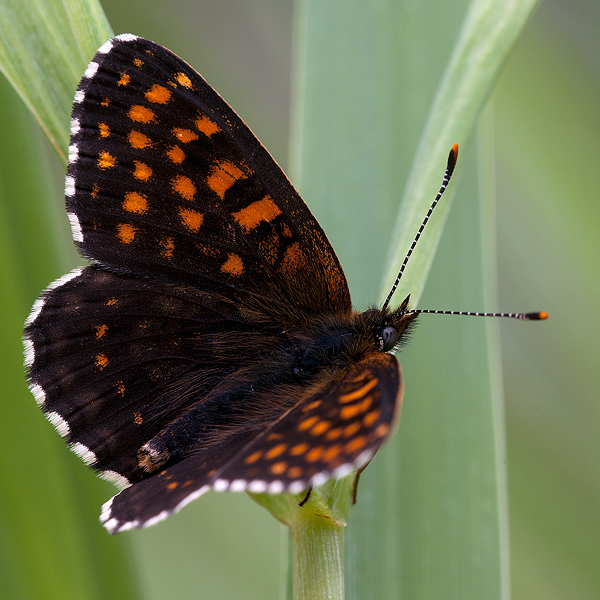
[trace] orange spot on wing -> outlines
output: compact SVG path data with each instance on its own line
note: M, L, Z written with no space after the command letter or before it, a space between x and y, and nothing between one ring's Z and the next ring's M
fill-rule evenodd
M122 223L117 225L117 236L123 243L127 244L131 243L134 239L137 232L137 229L133 226L129 224L124 224Z
M349 454L353 453L363 448L366 444L368 440L366 436L362 435L351 440L346 444L345 449L346 453Z
M274 475L280 475L284 473L287 469L288 465L286 461L280 461L270 466L269 471Z
M353 435L357 433L360 428L361 427L360 422L355 421L347 426L343 429L343 436L346 438L352 437Z
M257 226L264 221L269 222L282 213L279 208L268 194L260 200L254 202L232 215L239 225L244 229L246 233Z
M142 60L138 58L134 58L133 61L134 65L139 68L141 68L143 65L144 64Z
M101 104L103 107L107 107L110 103L111 102L109 98L105 98L101 103Z
M180 219L183 225L188 229L193 232L197 232L200 228L203 222L204 216L203 214L195 210L189 209L180 208L179 213Z
M126 86L130 81L130 77L129 75L125 73L121 73L121 76L118 82L116 83L120 86Z
M298 242L294 242L286 248L281 264L280 269L287 277L293 277L306 263L306 258Z
M125 211L137 214L146 214L148 206L147 203L147 199L142 195L136 192L128 192L125 194L125 198L123 202L123 208Z
M361 402L352 405L344 406L340 411L340 417L345 420L350 419L362 413L366 412L372 403L372 397L367 397Z
M325 439L328 441L332 441L338 439L342 434L342 429L338 427L339 428L332 429L328 431L325 435Z
M363 419L363 423L366 427L370 427L376 422L382 412L378 409L375 409L367 414Z
M133 175L137 180L147 181L152 175L152 170L149 166L142 162L138 161L134 161L135 169Z
M310 433L314 436L319 436L321 435L330 428L331 424L329 421L320 421L311 429Z
M97 183L94 183L92 187L92 192L91 190L90 194L92 198L96 198L97 195L100 190L100 189Z
M314 447L306 453L305 458L306 462L312 463L318 461L322 456L324 451L324 447Z
M172 92L163 86L158 84L154 84L145 94L146 99L152 103L165 104L170 100Z
M245 456L244 462L247 464L252 464L259 460L260 459L262 455L262 451L259 450L254 452L246 457Z
M390 429L390 428L386 423L382 423L376 428L375 433L376 437L381 438L385 437L388 433Z
M178 146L173 146L168 150L166 154L171 160L173 162L177 164L181 164L185 158L185 154L182 149Z
M292 479L296 479L302 476L303 472L302 468L298 466L293 466L289 468L287 473L288 477Z
M195 122L197 129L209 137L215 133L220 132L221 128L213 121L206 115L200 115Z
M221 266L221 271L229 274L233 276L238 276L242 274L244 269L242 260L238 255L234 253L230 253L225 263Z
M143 418L139 412L134 412L134 423L139 426L140 425L143 423Z
M309 447L308 443L301 443L294 446L290 449L289 454L293 456L298 456L304 454L309 448Z
M114 297L107 300L106 305L109 306L113 306L118 304L118 300Z
M207 185L222 199L229 188L238 180L247 177L243 170L230 161L225 160L216 164L212 167L209 175L206 180Z
M105 138L109 137L110 133L110 129L107 124L103 123L99 123L98 127L99 129L99 137L101 138Z
M178 175L171 180L171 185L174 190L180 195L187 200L193 200L196 193L196 187L193 183L190 178L182 175Z
M124 397L126 388L125 389L125 385L121 382L119 382L117 386L117 394L118 392L119 396Z
M282 443L273 447L265 453L265 458L269 460L276 458L285 452L287 445L283 443Z
M168 237L160 242L162 247L161 254L164 258L168 258L168 259L172 258L174 247L174 241L172 237Z
M342 447L340 444L336 444L326 450L323 456L324 462L328 462L332 460L338 456L342 451Z
M105 354L97 354L95 358L95 365L101 370L107 366L109 362Z
M155 120L156 117L154 112L150 109L146 107L139 105L133 105L130 109L128 113L129 118L134 121L144 123L149 123Z
M193 87L191 81L189 77L183 73L179 72L174 75L174 77L179 84L189 89L193 89Z
M364 385L358 389L350 393L346 394L341 394L338 398L338 402L344 404L361 398L368 394L373 388L377 386L378 382L378 378L373 378L368 382Z
M319 417L315 415L314 415L302 421L298 424L297 429L299 431L304 431L309 429L319 421Z
M302 412L309 412L320 406L322 404L322 400L315 400L302 408Z
M133 130L128 134L128 140L131 146L137 149L144 149L148 147L151 143L151 139L143 133Z
M178 487L179 483L177 482L172 482L167 485L167 490L169 491L173 490Z
M105 151L99 152L98 161L98 167L104 170L105 169L111 168L116 165L116 158Z
M190 129L180 128L172 128L172 133L177 139L183 143L187 143L198 139L198 135Z
M96 331L96 332L95 336L97 340L101 339L106 333L109 327L105 324L101 325L93 326Z

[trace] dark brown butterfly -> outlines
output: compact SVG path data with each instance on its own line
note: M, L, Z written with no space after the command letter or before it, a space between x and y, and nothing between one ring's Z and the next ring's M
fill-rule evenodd
M210 489L295 494L365 466L389 434L402 400L402 381L398 361L392 354L417 316L405 300L396 310L388 307L393 289L383 308L354 312L345 276L324 232L277 164L244 123L198 73L165 48L133 35L121 35L105 43L90 63L75 95L65 194L74 240L91 265L74 271L53 283L35 304L26 324L24 343L30 388L43 411L74 452L103 477L124 489L103 508L101 520L111 533L154 524ZM452 148L442 192L454 168L458 149Z

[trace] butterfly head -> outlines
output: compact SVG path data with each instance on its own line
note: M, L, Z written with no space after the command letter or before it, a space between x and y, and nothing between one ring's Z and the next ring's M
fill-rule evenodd
M410 328L418 315L408 311L409 296L407 297L400 306L393 310L386 308L375 308L365 311L362 315L372 333L376 345L379 351L384 352L392 352L401 345L406 342Z

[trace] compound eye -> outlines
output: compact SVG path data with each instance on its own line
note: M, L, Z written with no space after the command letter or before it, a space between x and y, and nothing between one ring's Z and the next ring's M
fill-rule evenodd
M398 339L398 335L396 329L391 326L386 326L381 330L382 350L386 352L393 349Z

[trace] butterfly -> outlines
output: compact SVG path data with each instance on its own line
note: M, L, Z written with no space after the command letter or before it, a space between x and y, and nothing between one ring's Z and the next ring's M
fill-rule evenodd
M164 47L129 33L106 41L87 68L74 96L65 197L75 245L91 263L56 280L35 303L25 326L24 343L29 386L40 408L74 452L101 476L122 488L102 509L101 521L111 533L155 524L210 489L295 494L364 467L391 432L402 402L403 384L398 362L393 354L419 314L408 309L408 298L393 310L386 304L363 312L353 311L348 286L339 262L321 227L275 161L246 125L196 71ZM443 188L452 173L458 149L452 148Z

